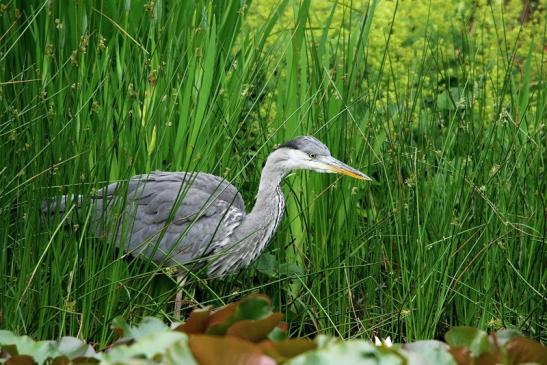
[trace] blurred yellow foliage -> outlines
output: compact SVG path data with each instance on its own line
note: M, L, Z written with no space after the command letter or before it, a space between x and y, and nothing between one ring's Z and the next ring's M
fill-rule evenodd
M503 101L496 93L503 85L509 71L518 89L524 80L526 58L531 54L530 77L532 87L542 67L545 21L541 2L534 2L535 10L527 13L523 7L526 1L514 0L468 0L452 1L440 0L418 1L392 1L384 0L377 3L374 13L366 51L368 73L380 73L384 61L382 81L386 83L384 94L377 103L381 108L395 98L394 90L406 90L417 82L420 76L425 89L435 98L434 88L443 79L456 78L462 83L475 82L479 78L485 83L481 88L489 117L496 118L495 112ZM310 4L306 30L308 43L312 32L315 39L319 37L332 12L333 16L329 32L330 44L343 44L353 35L358 34L373 1L357 0L349 1L313 0ZM301 1L290 1L268 40L272 43L282 36L292 37ZM266 22L279 0L253 1L248 13L247 24L252 28L258 28ZM422 65L428 65L432 69L424 70ZM473 75L473 81L464 75ZM474 85L467 85L468 90Z

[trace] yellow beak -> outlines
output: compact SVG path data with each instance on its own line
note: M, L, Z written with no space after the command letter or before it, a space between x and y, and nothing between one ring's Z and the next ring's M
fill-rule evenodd
M324 163L325 169L331 172L349 176L356 179L367 181L372 181L372 178L361 172L332 157L328 157L322 161L320 161Z

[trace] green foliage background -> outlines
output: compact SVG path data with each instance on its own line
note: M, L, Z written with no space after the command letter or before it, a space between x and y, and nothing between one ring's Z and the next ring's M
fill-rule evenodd
M206 171L225 176L241 189L250 210L264 159L275 144L301 134L313 134L326 143L335 156L369 173L377 182L367 185L341 177L299 173L286 179L287 216L269 248L254 267L222 281L194 281L185 286L188 306L224 303L252 290L267 292L287 316L293 335L328 333L344 337L392 336L401 341L438 337L451 325L474 325L484 329L515 327L542 341L545 335L545 93L544 72L545 19L539 2L530 2L534 11L525 10L521 1L259 1L123 1L2 1L0 11L0 327L42 339L71 334L105 344L109 341L111 320L119 314L129 319L155 313L170 318L175 289L174 280L146 260L129 260L113 243L95 238L88 232L90 217L88 208L46 223L39 212L43 200L64 193L88 194L110 182L153 170Z

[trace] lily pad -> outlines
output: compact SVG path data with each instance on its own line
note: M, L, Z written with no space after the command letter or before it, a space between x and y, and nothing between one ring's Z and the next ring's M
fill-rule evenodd
M492 346L489 341L488 336L484 331L471 327L462 326L453 328L445 334L445 341L452 347L467 347L473 357L478 357L481 355L492 351Z
M209 324L209 320L211 312L209 309L198 309L192 311L187 321L176 328L176 330L189 334L204 334Z
M308 351L317 349L317 344L313 341L300 338L296 339L290 339L282 341L276 342L269 341L267 340L260 343L259 345L263 352L268 355L275 359L279 362L282 363L289 359L297 356Z
M187 346L187 335L178 331L165 330L167 331L153 333L143 336L130 345L121 345L114 347L107 352L98 356L102 365L126 363L133 358L138 358L153 359L166 353L168 349L178 343L180 343Z
M26 358L16 356L21 355L27 355L33 358L38 365L43 364L48 359L54 358L62 355L57 349L55 341L35 341L28 336L17 336L10 331L0 330L0 349L9 353L13 360L14 356L17 361L27 361Z
M264 318L256 320L244 320L236 322L228 328L226 335L230 336L234 336L253 342L258 342L267 338L268 334L280 323L283 317L281 313L277 312Z
M193 354L200 365L231 365L235 364L250 365L276 365L276 361L262 352L260 348L255 344L235 337L223 337L204 335L191 335L189 339L189 344Z
M129 325L121 316L117 316L112 322L111 329L121 337L137 340L142 337L158 332L166 331L168 327L164 322L157 318L153 317L146 317L141 321L139 325L135 326Z
M547 348L540 343L524 337L515 337L506 343L505 348L509 357L513 362L514 364L527 363L547 364Z
M209 321L209 326L206 331L207 334L218 335L224 335L231 325L238 321L247 320L258 320L264 318L272 313L273 309L270 301L266 296L253 294L248 296L237 302L224 307L217 311L211 314Z
M412 354L417 364L424 365L456 365L457 363L448 351L449 347L447 344L440 341L432 340L424 340L402 345L402 349L404 350L403 355L409 357L408 355Z
M385 351L375 346L369 342L360 340L344 342L339 341L323 348L306 352L287 361L285 365L320 365L343 364L378 365L378 364L393 365L402 365L406 362L405 358L398 354L394 351L390 350Z

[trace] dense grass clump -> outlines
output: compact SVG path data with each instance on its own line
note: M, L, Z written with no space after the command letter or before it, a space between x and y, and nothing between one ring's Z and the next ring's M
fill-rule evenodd
M189 306L224 303L254 290L268 293L287 316L292 335L309 335L321 332L346 337L390 336L400 342L440 336L451 325L470 325L493 330L512 326L535 338L545 341L545 269L545 99L544 67L545 21L538 3L482 1L428 2L344 2L278 1L269 6L242 1L2 1L0 13L0 327L42 338L71 335L106 344L110 339L109 323L119 314L129 319L151 314L170 317L175 283L162 269L143 259L130 260L112 242L98 239L89 233L90 209L72 210L52 222L44 220L39 211L43 200L62 194L89 194L107 183L154 170L207 171L227 178L240 188L250 210L264 159L274 145L297 135L313 134L327 144L334 155L373 176L376 182L366 185L346 178L302 173L286 179L287 214L272 244L254 267L221 281L193 281L185 287Z

